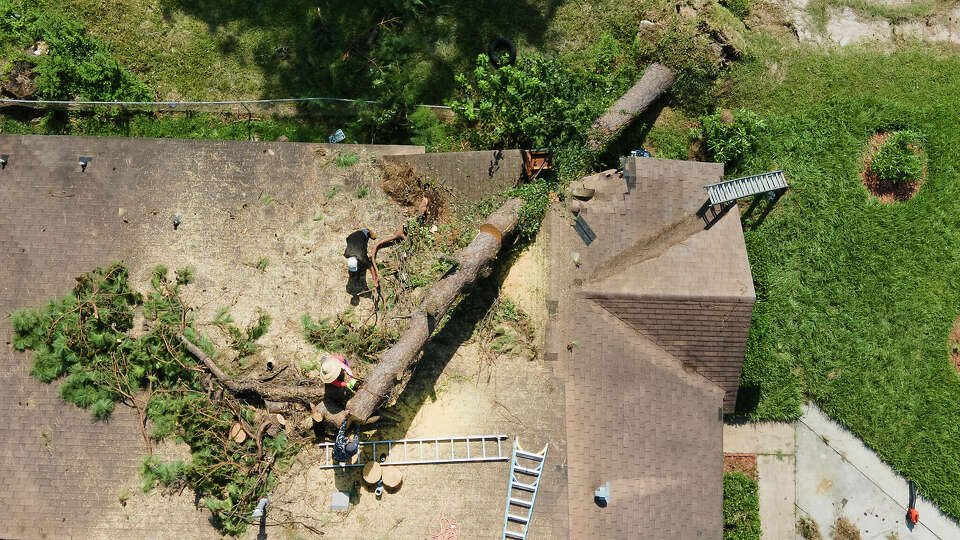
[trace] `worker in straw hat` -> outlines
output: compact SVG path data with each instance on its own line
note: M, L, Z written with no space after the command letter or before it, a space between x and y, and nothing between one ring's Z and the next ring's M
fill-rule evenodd
M344 387L353 390L358 382L347 361L342 355L336 354L323 357L320 368L320 378L323 383L339 387Z

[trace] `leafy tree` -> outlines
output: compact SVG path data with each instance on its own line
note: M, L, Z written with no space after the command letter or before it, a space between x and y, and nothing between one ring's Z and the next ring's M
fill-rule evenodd
M37 95L42 99L61 100L79 99L111 101L127 101L150 100L151 96L147 87L119 63L102 43L89 35L82 23L75 19L43 8L33 2L20 3L7 0L0 0L0 41L15 43L18 49L25 49L41 39L50 47L46 55L34 56L19 52L8 60L26 60L34 65L33 70L37 75Z

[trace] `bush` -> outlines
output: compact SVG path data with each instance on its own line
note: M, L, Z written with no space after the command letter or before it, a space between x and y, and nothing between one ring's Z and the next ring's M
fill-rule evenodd
M490 62L487 55L478 55L473 82L469 82L464 74L457 75L458 97L451 104L457 114L457 125L467 143L474 148L538 148L548 146L557 149L573 142L582 143L591 124L605 109L606 103L598 97L598 86L602 85L602 77L575 71L560 59L541 56L523 56L515 64L496 69Z
M701 127L694 134L703 138L708 159L733 166L756 147L760 136L765 129L765 125L756 113L743 109L736 109L732 115L732 119L724 118L724 114L720 111L700 117Z
M912 182L921 178L926 162L926 157L923 153L921 147L922 134L915 131L906 130L891 132L873 155L870 164L870 169L879 179L894 182Z
M122 67L102 43L87 34L85 28L79 21L57 13L51 13L40 7L25 6L6 0L0 0L0 40L6 44L12 43L19 51L9 57L8 61L25 60L35 65L32 69L36 74L37 96L43 99L60 100L80 99L110 101L142 101L152 99L148 88L132 74ZM22 51L41 39L49 46L49 54L38 56L27 56Z
M724 0L720 3L725 7L735 16L742 21L750 14L750 0Z
M759 540L761 532L759 510L758 485L754 480L739 472L732 472L724 475L723 482L723 506L724 540Z

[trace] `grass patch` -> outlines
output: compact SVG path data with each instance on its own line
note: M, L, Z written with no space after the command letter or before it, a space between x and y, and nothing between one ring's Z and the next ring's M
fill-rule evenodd
M948 335L959 310L960 232L955 216L960 212L960 182L955 156L960 154L960 119L953 113L960 105L960 58L935 48L914 48L885 55L864 46L827 55L815 50L770 51L771 58L748 62L734 69L730 106L751 106L768 126L755 150L727 172L728 176L782 168L790 179L791 189L761 225L745 219L745 237L758 298L745 358L738 411L753 419L790 419L799 416L802 397L809 396L831 416L850 429L900 473L915 481L919 490L952 517L960 517L960 450L954 442L960 437L960 380L949 360ZM910 129L924 133L929 172L922 190L908 202L887 206L875 200L860 183L863 147L873 133ZM777 60L782 83L770 77L768 64Z
M263 119L246 121L245 117L228 114L194 113L119 113L102 110L95 112L77 112L53 111L37 114L31 111L23 111L0 114L0 131L12 134L100 136L195 139L242 140L257 138L264 140L275 140L282 135L293 141L303 142L326 141L327 129L319 120L304 117Z
M759 509L758 483L741 472L731 472L724 475L723 480L723 506L724 540L759 540L761 532Z
M343 154L338 154L335 160L337 167L344 168L348 168L356 164L359 160L359 154L354 152Z

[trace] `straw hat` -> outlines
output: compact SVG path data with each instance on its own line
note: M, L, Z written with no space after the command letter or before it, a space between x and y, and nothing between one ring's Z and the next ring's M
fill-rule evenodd
M342 365L340 361L332 357L328 356L324 358L324 359L320 367L320 379L325 384L329 384L336 380L340 376L342 369Z
M396 488L402 483L402 472L396 467L383 467L382 477L383 483L387 488Z
M379 463L375 461L370 461L363 466L363 478L366 483L371 484L376 484L382 478L382 469Z

